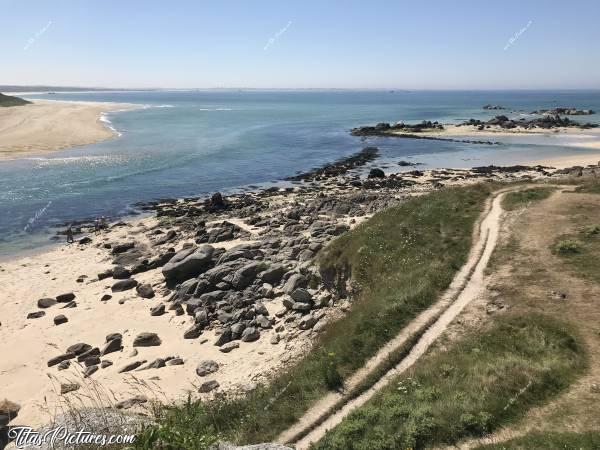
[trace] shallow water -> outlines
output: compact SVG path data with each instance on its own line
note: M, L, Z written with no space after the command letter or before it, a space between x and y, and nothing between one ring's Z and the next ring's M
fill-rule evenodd
M218 190L226 191L252 184L269 183L353 153L368 145L377 145L383 157L372 164L395 163L401 159L424 163L426 167L466 167L489 164L511 164L535 159L592 151L562 146L562 140L537 137L502 138L506 145L493 146L422 140L374 138L364 139L348 135L352 127L379 122L437 120L445 123L456 122L473 117L484 119L516 110L526 114L536 109L566 106L600 110L600 92L440 92L368 91L265 91L261 90L227 91L102 92L28 96L58 100L107 101L147 105L139 110L111 113L104 119L122 135L113 140L35 157L0 162L0 253L10 253L49 242L45 227L57 223L101 215L116 216L131 213L135 202L160 198L198 195ZM484 111L481 106L488 103L504 105L505 111ZM580 122L600 122L600 115L574 117Z

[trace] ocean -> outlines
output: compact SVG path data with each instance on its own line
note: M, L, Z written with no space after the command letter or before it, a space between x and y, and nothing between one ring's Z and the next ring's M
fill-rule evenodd
M132 103L143 105L141 109L111 113L102 119L120 135L111 140L48 154L0 162L0 256L52 243L49 227L67 221L104 215L114 218L135 213L135 202L207 194L217 191L228 192L278 184L286 177L354 153L366 146L378 146L382 156L370 166L387 164L401 170L397 162L402 159L423 164L422 168L465 167L493 164L513 164L547 157L589 153L595 151L565 145L567 137L528 136L493 138L503 144L494 146L441 141L383 138L360 138L349 135L350 128L385 121L414 123L426 120L455 123L471 118L487 119L499 114L528 116L532 110L565 106L600 110L600 92L496 91L450 92L416 91L280 90L195 90L191 91L126 91L25 95L24 98ZM578 121L600 123L600 114L574 117ZM508 109L501 111L485 111L481 106L488 103L501 105Z

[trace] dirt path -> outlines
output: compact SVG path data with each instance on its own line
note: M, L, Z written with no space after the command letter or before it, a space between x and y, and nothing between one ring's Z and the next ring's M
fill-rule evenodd
M487 204L481 220L474 234L474 242L468 260L455 277L449 288L438 302L422 313L388 343L360 369L345 382L345 389L343 393L333 392L327 395L310 409L297 423L279 436L276 442L293 443L298 450L307 449L311 444L321 439L327 431L339 424L349 413L366 402L395 377L408 369L426 352L429 347L444 331L451 322L473 298L480 294L484 287L484 271L497 241L502 210L501 203L503 195L506 191L501 191ZM395 367L388 371L378 382L365 392L338 408L378 365L386 360L392 352L401 348L411 337L426 330L407 356Z

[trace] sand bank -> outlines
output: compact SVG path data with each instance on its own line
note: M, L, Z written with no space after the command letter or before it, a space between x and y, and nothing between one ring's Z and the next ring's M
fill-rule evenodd
M32 104L21 106L0 108L0 159L12 159L28 155L55 151L75 146L95 143L115 136L116 132L108 127L106 122L102 121L102 114L113 111L138 108L140 105L112 103L88 102L74 102L43 100L34 100Z

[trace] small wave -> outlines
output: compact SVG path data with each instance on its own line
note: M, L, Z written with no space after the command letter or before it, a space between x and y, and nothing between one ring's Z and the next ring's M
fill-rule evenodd
M200 111L231 111L234 109L230 108L199 108Z
M119 137L121 137L122 133L117 130L113 125L112 127L112 122L108 119L107 115L103 113L100 117L99 120L104 123L107 128L109 129Z

